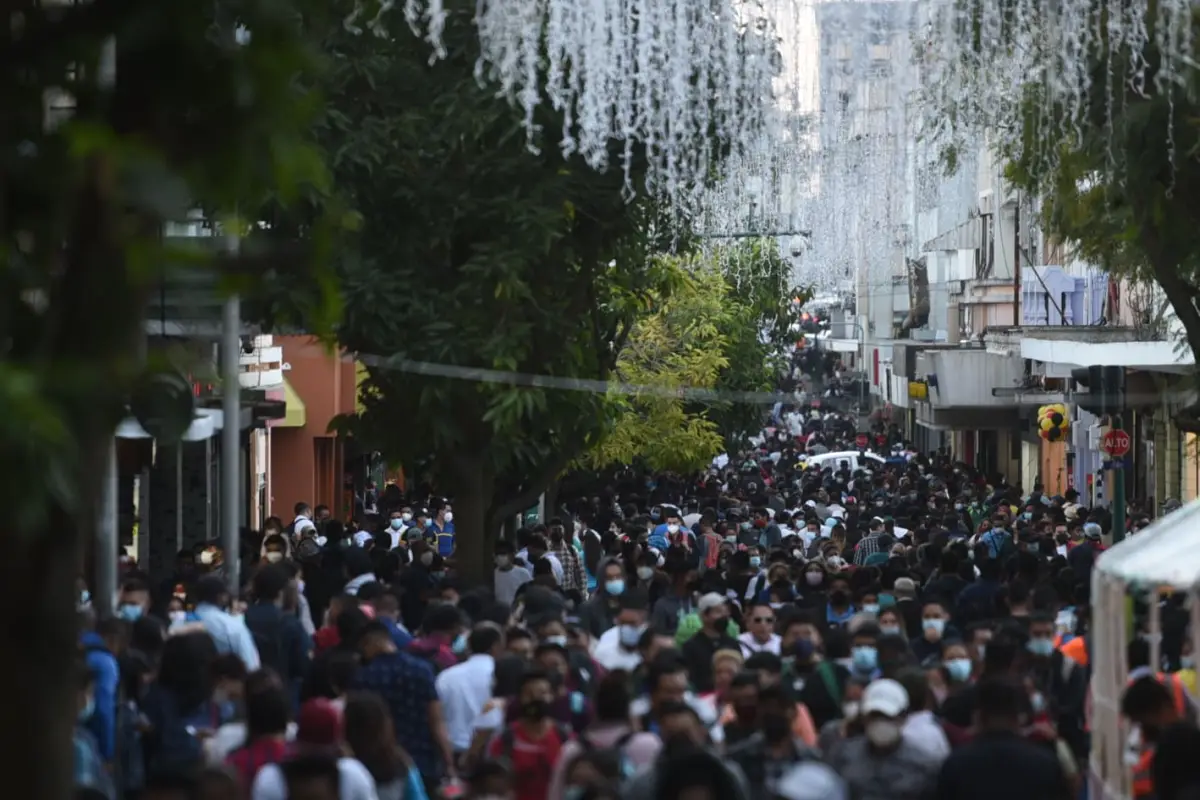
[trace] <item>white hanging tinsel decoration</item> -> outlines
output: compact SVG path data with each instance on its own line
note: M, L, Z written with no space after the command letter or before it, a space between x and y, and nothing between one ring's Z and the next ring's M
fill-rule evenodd
M478 0L476 21L482 46L479 76L491 80L524 109L532 147L555 146L582 154L594 168L628 168L635 142L647 146L652 191L665 196L707 236L727 237L754 232L779 236L785 255L796 255L797 278L823 289L853 291L859 296L890 293L911 259L923 255L923 243L974 211L974 162L986 142L1019 153L1021 137L1017 111L1023 84L1039 80L1051 90L1043 102L1061 107L1054 119L1060 133L1077 134L1092 86L1089 58L1110 48L1139 54L1150 44L1160 52L1160 67L1151 81L1137 58L1123 74L1105 75L1107 87L1164 88L1194 67L1190 21L1196 0L1155 0L1152 15L1149 0ZM446 14L440 0L405 0L405 16L437 50ZM544 101L566 114L562 131L535 130L534 111ZM735 146L714 186L710 178L712 132ZM958 152L959 176L947 180L940 159L950 145ZM622 163L610 164L611 140L626 143Z

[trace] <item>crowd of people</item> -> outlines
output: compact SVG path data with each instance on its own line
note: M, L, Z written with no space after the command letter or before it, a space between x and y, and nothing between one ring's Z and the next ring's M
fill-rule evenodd
M82 586L76 776L81 797L177 800L241 797L253 800L416 800L437 796L529 800L775 800L1072 799L1081 795L1089 746L1089 575L1112 520L1103 509L1086 509L1074 492L1049 497L1038 484L1025 489L938 452L916 454L895 428L877 425L871 444L888 459L852 469L847 462L807 463L811 453L854 449L856 419L786 401L777 406L757 446L721 459L699 476L647 475L629 467L602 478L553 517L496 542L491 585L466 585L456 573L452 504L387 488L349 525L302 504L291 523L270 519L248 562L243 592L231 594L216 544L180 553L176 575L153 584L129 565L114 618L95 619ZM1128 646L1133 678L1121 706L1138 736L1129 744L1138 797L1200 798L1200 772L1188 751L1200 737L1190 711L1195 675L1183 601L1167 597L1162 604L1164 664L1151 664L1144 636ZM1131 533L1151 520L1135 506L1128 517Z

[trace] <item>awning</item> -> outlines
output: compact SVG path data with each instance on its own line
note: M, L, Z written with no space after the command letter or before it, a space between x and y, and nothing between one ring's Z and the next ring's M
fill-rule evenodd
M269 423L271 427L282 427L297 428L304 427L307 421L306 408L304 401L285 376L283 386L283 391L286 411L283 418Z
M183 441L202 441L212 438L223 426L223 414L220 410L206 409L197 409L196 414L190 426L181 437ZM133 418L127 418L119 424L114 436L119 439L149 439L154 438Z

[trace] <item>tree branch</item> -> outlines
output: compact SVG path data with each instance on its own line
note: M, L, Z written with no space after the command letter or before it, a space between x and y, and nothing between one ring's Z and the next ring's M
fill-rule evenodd
M573 461L577 454L572 452L570 456L564 455L567 449L575 450L579 448L559 448L559 455L546 464L531 480L527 488L517 493L506 502L494 503L488 515L488 523L491 528L497 527L505 519L523 511L535 503L548 485Z

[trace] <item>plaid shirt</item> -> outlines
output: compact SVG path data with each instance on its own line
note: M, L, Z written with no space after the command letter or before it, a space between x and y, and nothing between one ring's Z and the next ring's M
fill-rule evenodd
M790 754L781 758L768 754L766 741L762 733L757 733L729 749L726 757L735 762L745 775L750 791L750 800L768 800L776 795L776 790L780 781L794 768L804 762L819 759L818 753L797 740L793 740Z
M860 540L855 549L854 556L854 564L858 566L864 565L868 556L884 551L883 533L872 533Z
M573 546L564 540L558 545L550 544L549 552L555 555L563 566L562 590L566 591L576 589L586 596L587 592L587 575L578 553Z

